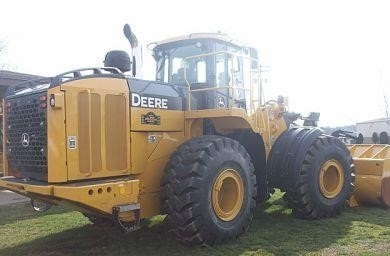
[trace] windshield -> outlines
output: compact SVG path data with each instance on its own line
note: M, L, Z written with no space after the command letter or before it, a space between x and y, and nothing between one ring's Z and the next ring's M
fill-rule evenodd
M230 107L247 108L249 105L249 100L253 103L253 98L259 98L259 90L256 79L257 75L257 57L251 49L213 38L202 38L198 39L189 39L172 42L156 46L153 50L153 54L156 61L156 81L164 83L171 83L177 85L188 86L193 97L191 109L198 109ZM254 92L255 96L251 96L250 91Z
M206 66L207 56L201 56L185 60L186 57L200 55L212 52L213 50L212 44L204 40L187 40L185 41L180 41L173 44L166 45L154 50L154 56L157 62L156 79L159 82L171 83L184 85L186 83L185 78L190 83L206 83ZM184 66L186 61L186 68Z

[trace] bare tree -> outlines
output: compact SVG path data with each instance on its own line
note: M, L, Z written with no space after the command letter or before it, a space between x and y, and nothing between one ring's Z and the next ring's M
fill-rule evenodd
M0 41L0 69L4 69L6 66L6 65L3 60L2 57L3 55L4 57L4 51L5 53L6 46L3 41Z
M1 57L1 53L5 50L5 45L1 40L0 43L0 55Z

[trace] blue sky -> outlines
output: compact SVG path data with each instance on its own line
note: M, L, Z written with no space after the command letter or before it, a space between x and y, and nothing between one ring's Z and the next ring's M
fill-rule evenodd
M344 125L385 116L384 96L390 97L390 4L385 1L332 1L251 1L247 0L235 1L113 1L37 1L3 0L0 12L0 39L6 46L6 50L0 57L0 63L5 63L10 69L22 72L50 76L72 69L84 67L101 66L106 52L112 49L129 49L128 43L122 34L123 23L129 23L143 45L169 37L194 32L213 32L222 31L259 49L262 64L270 67L264 93L269 100L280 94L288 97L291 111L306 113L310 111L321 112L321 125ZM145 61L143 71L145 78L153 79L154 71L153 62L144 46Z

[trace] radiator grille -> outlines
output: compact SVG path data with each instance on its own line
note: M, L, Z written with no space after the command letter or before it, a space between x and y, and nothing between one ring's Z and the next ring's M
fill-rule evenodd
M46 97L46 90L45 92L37 93L15 98L7 99L6 104L9 108L6 115L6 143L9 169L12 175L19 177L33 178L40 180L47 180L47 120L46 107L47 101L43 98L39 97Z

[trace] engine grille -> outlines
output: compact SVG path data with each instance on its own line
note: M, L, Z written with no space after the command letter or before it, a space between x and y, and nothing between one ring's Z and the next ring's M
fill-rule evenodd
M48 102L40 97L46 96L46 91L44 92L36 93L6 100L6 147L8 159L8 163L10 174L17 177L30 178L40 180L47 180L47 121L46 106L41 106Z

